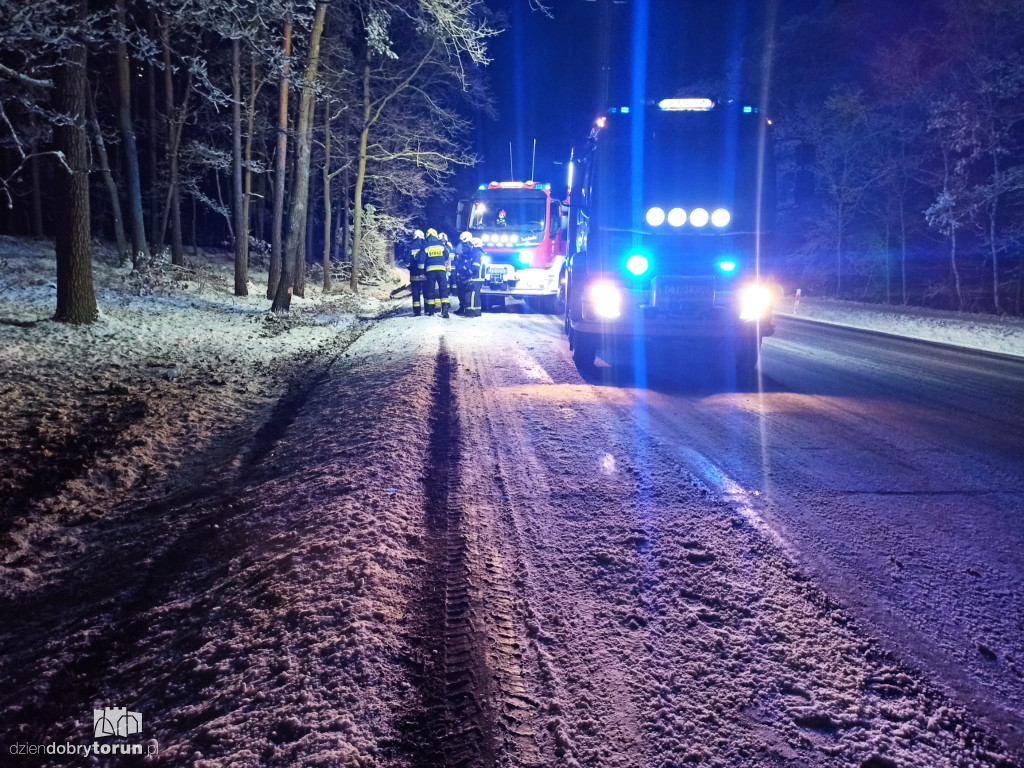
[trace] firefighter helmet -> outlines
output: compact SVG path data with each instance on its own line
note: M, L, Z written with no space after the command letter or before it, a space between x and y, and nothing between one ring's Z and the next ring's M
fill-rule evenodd
M414 238L416 239L420 239L424 238L424 234L422 230L416 229L413 234Z
M483 242L481 238L473 238L471 242L473 246L478 248L482 248L483 244Z
M448 240L446 233L442 232L438 234L438 238L443 241L447 242Z
M473 241L472 234L468 231L464 231L460 236L460 241L464 243Z
M429 237L437 237L438 235L437 231L436 230L432 228L428 228L426 232L426 236Z

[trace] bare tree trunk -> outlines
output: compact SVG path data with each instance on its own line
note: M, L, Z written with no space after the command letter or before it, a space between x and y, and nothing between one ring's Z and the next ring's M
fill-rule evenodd
M291 225L282 261L282 276L279 282L272 307L272 311L286 311L290 308L291 292L293 276L289 272L300 267L297 261L301 233L299 223L305 219L308 197L314 91L319 62L320 44L328 3L324 0L318 0L312 29L307 65L303 81L296 140L296 181L289 219Z
M87 55L84 45L75 44L66 51L64 63L58 68L55 79L55 104L58 112L69 116L73 122L55 125L54 141L70 171L62 167L57 170L62 182L59 187L60 209L57 217L56 250L57 278L57 302L55 319L75 324L92 323L98 318L98 314L92 276L89 186L89 161L88 142L85 127L88 92L86 77ZM87 11L87 0L78 0L78 19L84 21Z
M315 230L315 224L314 205L307 203L306 217L303 224L299 250L293 275L293 296L304 297L306 270L308 263L308 257L313 251L313 246ZM314 201L316 196L311 196Z
M349 260L349 254L348 250L351 237L351 220L350 197L351 193L350 172L347 166L342 176L343 181L342 188L341 204L342 208L342 216L339 243L341 254L338 260L342 262Z
M149 217L148 225L150 236L157 240L154 236L157 228L159 199L158 184L159 173L157 151L158 143L158 127L156 73L156 69L153 63L149 62L146 66L147 96L148 115L147 119L148 137L148 163L149 177L148 181L147 210ZM153 12L147 15L147 32L151 39L155 37ZM162 252L163 244L161 234L155 252Z
M247 128L244 155L244 187L242 201L242 219L246 233L245 244L245 255L246 265L248 265L249 252L250 208L252 189L252 143L255 115L255 104L258 93L256 78L256 61L254 56L250 54L250 92L247 107Z
M1015 307L1016 315L1021 316L1024 311L1024 249L1019 251L1018 262L1017 279Z
M180 210L180 197L178 185L178 146L180 139L181 127L185 118L185 114L175 117L173 72L169 34L169 20L165 15L160 24L164 70L165 105L167 125L168 197L160 224L158 242L162 243L169 217L171 232L172 265L184 265ZM186 82L186 92L183 97L182 112L187 108L191 80L191 72Z
M351 265L350 287L354 292L358 292L358 271L362 245L363 210L362 197L366 171L368 140L371 112L370 73L370 52L368 48L363 71L363 115L364 119L360 137L357 172L354 197L354 226Z
M44 234L42 206L42 194L40 170L41 157L32 157L29 162L31 181L32 232L34 237L42 238ZM35 115L30 113L29 117L31 134L35 137L36 120Z
M885 302L887 305L891 304L891 231L892 227L891 222L891 197L886 209L885 232Z
M907 261L907 238L905 214L905 201L902 193L899 198L900 212L901 261L902 304L906 306L908 302Z
M199 250L197 235L197 218L198 220L196 199L193 195L191 199L192 204L191 207L192 211L191 224L193 258L198 258Z
M964 309L964 304L961 289L961 283L957 259L957 231L954 223L951 229L950 240L950 263L954 281L955 293L957 301L957 309L962 312Z
M241 97L240 40L236 38L231 40L232 56L232 205L234 219L234 251L235 255L234 282L234 291L236 296L248 296L247 286L248 280L248 223L244 214L242 175Z
M842 289L842 251L844 231L842 219L843 210L841 205L838 209L838 227L836 247L836 275L837 279L836 292L836 298L840 298Z
M994 310L997 315L1003 315L1004 311L1001 305L999 293L999 287L998 250L996 238L996 227L999 202L999 195L997 191L989 207L989 228L990 250L992 262L992 286ZM992 151L993 171L992 179L994 188L998 190L1001 185L1001 177L1000 156L998 151Z
M215 168L214 175L215 185L219 207L228 229L229 239L234 240L234 229L232 221L232 213L227 211L227 207L224 202L220 178L220 170Z
M279 115L275 170L270 263L267 298L275 298L282 271L282 226L287 160L288 100L291 46L292 20L289 15L285 21L283 37L283 60L279 91Z
M146 238L137 147L131 112L131 90L130 67L126 43L119 40L116 44L116 51L119 93L119 121L125 158L125 172L128 182L129 215L131 236L133 248L133 262L149 256L149 250ZM116 0L118 21L123 33L127 32L125 0Z
M331 149L330 102L328 98L324 106L324 138L325 158L323 168L323 196L325 209L324 222L323 275L323 292L327 295L331 290L331 230L332 226L331 183L330 169Z
M112 175L109 165L109 160L101 128L97 118L91 91L87 88L89 119L103 180L111 200L112 222L118 249L119 262L122 266L128 263L131 258L131 247L126 237L123 225L123 216L117 187Z

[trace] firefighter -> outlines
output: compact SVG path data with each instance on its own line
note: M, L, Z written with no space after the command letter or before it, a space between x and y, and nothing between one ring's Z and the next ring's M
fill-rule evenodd
M460 285L460 314L466 317L479 317L482 312L481 292L484 281L484 258L485 254L482 247L482 240L478 238L471 240L460 261L461 272Z
M456 253L445 232L441 232L438 236L445 248L445 257L446 271L450 296L456 293L456 286L454 270L454 262Z
M435 230L432 228L427 230L424 245L422 250L426 279L427 313L433 315L439 310L443 318L449 318L449 291L447 271L447 265L448 251Z
M424 233L417 229L414 233L414 238L410 247L409 267L410 281L410 289L412 296L413 316L421 316L423 301L427 279L425 274L423 261Z

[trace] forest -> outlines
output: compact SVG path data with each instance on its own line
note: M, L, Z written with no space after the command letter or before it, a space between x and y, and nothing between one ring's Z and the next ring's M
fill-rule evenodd
M1024 3L1019 0L944 0L933 3L816 3L814 10L780 17L766 57L754 63L756 81L771 71L765 99L774 122L780 198L778 225L781 241L779 269L791 283L815 295L899 305L912 304L959 311L1022 315L1024 298Z
M308 263L320 263L325 293L339 276L357 290L360 278L382 268L393 255L393 243L428 196L441 190L454 169L476 161L464 140L472 112L488 106L480 70L488 63L487 40L498 32L480 0L115 0L106 3L84 0L2 1L0 9L0 199L5 215L0 232L56 238L58 320L88 324L98 317L91 270L92 238L115 240L121 263L139 269L163 256L185 270L187 248L224 246L234 250L234 294L247 296L251 258L270 265L266 295L274 311L288 310L292 295L303 295Z
M92 238L116 242L122 264L140 267L159 257L185 269L188 249L229 248L234 254L236 295L246 294L252 260L270 266L266 292L274 310L286 310L309 276L358 288L359 280L383 270L427 201L449 192L453 174L479 162L469 137L474 123L494 113L484 75L490 40L502 30L502 16L478 0L0 0L0 234L55 238L59 271L56 318L82 323L98 317L89 270ZM769 4L764 28L747 30L742 65L723 62L718 98L750 92L772 120L779 204L769 271L791 291L799 286L805 295L1021 316L1024 305L1024 0L892 4L823 1ZM542 13L572 15L574 3L523 3Z

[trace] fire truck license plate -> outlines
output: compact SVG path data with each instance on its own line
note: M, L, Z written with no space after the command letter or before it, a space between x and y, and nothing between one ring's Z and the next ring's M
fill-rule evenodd
M490 282L494 282L498 283L506 281L506 270L488 270L488 279Z
M676 311L684 311L703 305L710 305L714 298L714 280L710 278L686 278L660 277L655 279L654 292L654 303L656 308L671 312Z

